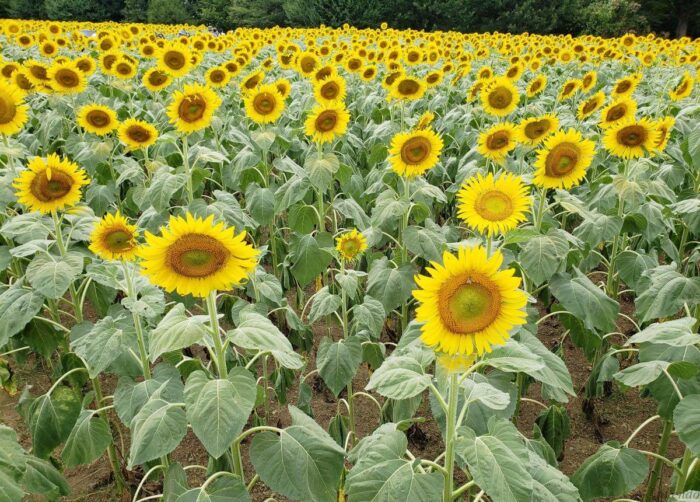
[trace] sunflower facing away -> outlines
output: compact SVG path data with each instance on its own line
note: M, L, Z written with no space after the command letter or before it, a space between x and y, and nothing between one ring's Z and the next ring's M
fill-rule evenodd
M81 199L81 188L89 182L85 172L74 163L66 159L61 159L57 154L51 154L46 158L35 157L29 162L27 170L22 171L14 181L13 186L16 190L16 195L18 202L33 211L38 211L46 214L75 205Z
M154 284L164 288L168 292L176 292L181 295L191 294L198 297L205 297L213 290L227 290L245 281L247 277L256 267L258 251L245 242L246 232L235 234L234 227L226 227L223 222L214 223L213 215L205 219L196 218L188 212L185 217L171 216L167 227L162 227L160 236L145 232L146 244L139 248L138 254L142 259L141 265L143 274Z
M316 105L309 114L305 122L305 133L316 142L321 143L327 143L342 135L346 132L350 117L342 102L331 102Z
M412 294L420 303L416 311L416 321L423 323L421 340L439 351L450 355L457 354L468 355L474 353L481 354L492 351L492 346L504 344L509 337L512 328L525 323L526 314L523 309L527 302L527 295L519 289L521 279L514 276L514 269L499 270L504 258L498 250L490 258L482 246L471 248L460 248L456 256L448 252L444 252L442 265L433 262L427 270L428 274L416 276L417 289Z
M521 222L526 221L526 214L530 209L530 200L527 188L519 177L510 173L505 173L496 178L490 173L486 176L479 174L469 179L460 190L457 195L459 201L458 208L458 215L466 224L484 234L503 234L515 228Z
M480 93L480 97L484 110L489 114L500 117L507 116L516 109L519 101L519 95L517 89L511 80L505 77L498 77L489 81L482 89Z
M117 128L118 124L116 112L109 107L97 104L90 104L82 107L79 111L77 117L77 121L80 127L87 131L103 137Z
M443 140L430 128L420 130L397 133L392 139L389 151L389 162L394 172L401 176L412 177L421 175L436 165L443 147Z
M26 92L14 85L0 80L0 134L11 135L19 132L27 121L28 117L27 113L28 108L24 101Z
M271 84L260 85L256 90L247 94L244 99L245 110L248 117L256 123L261 124L273 123L279 119L285 108L284 99L275 85Z
M146 148L155 143L158 137L158 131L154 126L147 122L137 119L131 118L124 121L119 128L118 132L119 140L128 147L132 149Z
M546 139L542 149L537 152L537 158L535 164L536 171L533 180L535 185L545 188L561 188L568 189L577 184L585 177L586 171L592 161L595 151L595 143L582 137L581 133L573 129L569 129L566 131L560 130Z
M351 261L355 259L363 252L367 249L366 239L363 234L357 231L357 228L340 235L336 240L336 250L344 260Z
M88 249L104 260L119 260L132 261L136 258L138 246L137 239L137 227L128 223L127 219L118 212L115 214L106 214L95 227L90 238L91 242Z
M645 117L638 121L632 119L619 123L612 127L606 129L603 139L603 146L612 154L625 159L642 157L656 148L660 133L656 128L654 123Z
M176 91L173 95L173 99L168 107L167 114L171 121L179 132L188 134L210 126L214 113L221 104L221 99L213 90L208 87L196 83L185 85L183 91Z
M499 123L494 125L479 135L477 151L485 157L498 163L502 163L508 153L516 147L517 134L517 130L515 125L509 122Z
M534 146L539 144L551 133L559 128L559 120L555 114L547 114L541 116L529 118L522 121L518 126L518 141L523 144Z

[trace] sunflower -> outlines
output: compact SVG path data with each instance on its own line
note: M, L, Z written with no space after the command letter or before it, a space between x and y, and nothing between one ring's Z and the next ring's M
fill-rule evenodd
M118 78L122 80L128 80L132 78L136 75L137 69L136 64L124 57L120 57L114 64L112 69L114 75Z
M31 210L47 214L76 204L80 199L82 186L87 185L89 181L84 171L74 163L55 154L51 154L45 158L35 157L29 162L27 170L22 171L14 181L13 186L16 190L17 201Z
M423 97L427 87L424 81L418 78L402 75L395 80L390 91L392 98L399 100L417 100Z
M142 82L147 89L154 92L161 90L170 85L172 78L169 74L159 68L151 68L145 72L142 78Z
M329 102L318 104L312 109L305 122L305 131L306 135L312 137L315 142L322 143L332 142L337 137L342 135L346 132L350 117L342 102Z
M172 124L174 124L178 132L188 134L208 127L211 123L214 113L221 104L221 100L217 94L207 86L196 83L194 84L186 84L182 91L176 91L167 110L167 114Z
M128 223L128 221L117 210L116 214L106 214L95 227L90 238L91 242L88 248L95 254L105 260L119 260L132 261L136 259L138 246L137 241L137 227Z
M132 149L146 148L155 143L158 137L158 131L154 126L147 122L133 118L129 118L122 123L119 128L118 133L120 141Z
M611 95L615 98L623 97L627 97L631 95L634 91L640 82L642 77L642 73L635 73L628 76L623 77L614 83Z
M28 119L28 106L24 103L25 91L16 85L0 80L0 134L7 135L13 135L20 131L24 126Z
M256 267L258 252L250 245L245 242L246 231L236 234L234 227L226 227L223 222L215 223L212 215L205 219L193 217L189 212L183 217L171 216L167 227L162 227L159 237L148 232L145 233L146 244L139 248L138 254L142 259L141 265L143 274L154 284L163 288L169 292L176 292L181 295L192 295L205 298L213 290L227 290L245 281L247 277Z
M414 125L415 129L419 130L423 130L429 127L435 116L433 112L429 111L425 111L419 118L415 126Z
M637 105L636 101L630 98L621 98L606 105L601 111L601 119L599 125L604 128L613 126L620 122L634 117L637 110Z
M277 79L273 84L284 100L290 95L291 91L291 82L285 78Z
M585 92L589 91L596 85L597 81L597 75L596 71L591 70L584 75L581 79L581 89Z
M49 69L44 63L34 60L28 60L23 63L25 68L28 70L27 76L30 80L35 86L39 86L44 85L49 83L48 71Z
M545 88L547 84L547 78L544 74L540 74L532 80L528 85L527 90L527 97L531 98L542 92Z
M595 151L595 143L582 137L581 133L573 129L569 129L566 131L560 130L546 139L542 149L537 152L537 158L535 164L536 169L533 180L534 185L546 188L561 188L568 189L577 184L585 177L586 171L592 161Z
M302 75L308 77L312 75L319 65L319 60L317 56L313 53L309 51L304 51L298 55L296 63L297 69Z
M216 88L220 88L226 86L230 80L231 74L224 68L220 66L210 68L205 75L205 81L211 86Z
M95 72L96 68L96 64L93 58L89 56L82 56L75 60L75 63L78 69L86 75L90 75Z
M443 140L430 128L407 132L400 132L393 137L389 151L389 162L394 172L408 178L421 175L436 165L443 147Z
M503 77L498 77L489 81L482 89L480 93L480 97L484 110L489 114L500 117L507 116L517 108L519 100L519 95L516 87L510 79Z
M477 151L487 158L499 163L504 161L507 154L516 147L516 142L518 134L516 127L512 122L505 122L494 125L479 135Z
M576 92L581 86L581 81L577 79L569 79L563 84L558 97L559 100L562 101L572 98Z
M638 121L631 118L606 129L603 139L603 146L612 154L625 159L638 158L655 149L659 139L660 133L651 120L644 118Z
M51 87L58 92L64 94L74 94L82 92L86 86L86 79L84 73L79 69L75 63L71 62L67 62L59 63L57 62L49 68L47 74Z
M671 130L675 124L675 118L671 116L667 116L655 122L655 128L659 131L659 135L656 143L654 146L654 150L657 152L662 152L666 147L670 138L670 134Z
M674 101L679 101L687 97L692 93L694 85L694 80L690 73L686 71L683 76L679 82L669 93L670 98Z
M186 45L170 43L158 51L158 67L173 77L180 77L188 74L192 66L192 54Z
M605 95L601 90L580 103L577 110L577 117L579 120L583 120L591 115L602 106L605 100Z
M540 143L551 133L559 128L559 120L557 116L553 114L548 114L540 116L524 119L518 126L518 142L528 145L534 146Z
M90 104L82 107L79 111L77 117L77 121L80 127L87 131L98 135L103 136L111 132L117 128L118 124L116 112L109 107L97 104Z
M345 261L352 261L358 257L363 252L367 249L366 237L356 229L341 234L336 240L336 250Z
M248 117L256 123L261 124L273 123L279 119L285 108L284 99L274 84L265 84L260 86L253 92L248 93L244 99L245 110Z
M466 224L482 233L487 233L491 235L498 233L503 234L513 229L521 222L526 221L526 214L530 209L530 201L527 188L519 177L509 173L503 174L496 179L491 172L486 176L479 174L469 179L460 190L457 195L459 200L458 215Z
M514 269L499 270L503 262L503 256L498 250L490 257L482 246L471 248L460 247L456 256L447 251L443 255L443 264L434 263L427 269L428 275L416 276L417 289L412 294L420 303L416 311L416 321L423 323L421 339L427 344L448 355L462 354L467 356L473 353L481 354L491 351L493 345L504 345L513 327L524 324L526 316L524 309L527 302L527 295L519 289L521 279L514 276Z

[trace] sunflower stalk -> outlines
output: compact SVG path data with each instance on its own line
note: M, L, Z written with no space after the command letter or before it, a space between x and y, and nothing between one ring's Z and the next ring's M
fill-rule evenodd
M357 437L356 430L354 407L353 403L354 399L353 392L352 380L349 380L347 387L347 394L348 414L351 438L350 441L350 447L354 446ZM348 310L347 297L347 293L345 289L341 287L341 304L342 326L344 339L349 338ZM340 273L345 275L345 260L341 257L340 264Z
M64 259L67 253L67 249L63 239L61 228L61 222L56 211L51 211L51 213L54 225L54 232L57 246L61 257ZM80 298L73 282L71 282L69 286L69 292L76 322L79 323L83 321L83 317L82 306L79 299Z
M120 494L127 493L126 489L126 485L116 451L113 439L111 439L107 448L107 454L114 479L116 492ZM102 407L104 397L98 376L92 380L93 389L95 393L96 405L97 409L96 412L106 423L110 438L114 438L108 414L107 413L107 407Z
M457 413L459 383L458 382L458 373L454 372L450 375L449 386L448 409L446 419L446 429L445 444L446 446L444 467L446 471L443 502L452 502L453 498L455 449Z
M651 502L654 498L654 493L661 474L661 470L663 466L663 462L660 458L656 458L643 500L645 502ZM665 420L659 444L656 453L661 457L665 456L673 428L673 422L670 420Z
M186 181L186 186L187 198L188 206L191 205L194 196L193 191L192 170L189 162L188 143L188 136L183 134L182 139L182 156L183 166L185 171Z
M144 376L147 380L152 378L148 356L145 344L143 331L140 317L136 312L132 311L132 318L136 334L139 351L140 360ZM122 264L127 288L127 297L136 300L135 289L133 283L133 278L128 268L126 261L122 260Z

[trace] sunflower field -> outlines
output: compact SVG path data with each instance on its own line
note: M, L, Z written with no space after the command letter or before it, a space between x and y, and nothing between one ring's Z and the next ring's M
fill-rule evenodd
M194 26L0 20L0 500L171 501L530 502L700 500L700 90L700 40L629 36L614 38L406 31L388 28L244 29L219 34Z

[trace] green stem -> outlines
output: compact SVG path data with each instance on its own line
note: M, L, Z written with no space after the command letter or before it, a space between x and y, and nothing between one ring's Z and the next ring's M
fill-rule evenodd
M513 423L517 425L517 420L519 412L521 400L523 394L524 380L524 373L518 372L516 376L517 399L516 401L514 413L512 419Z
M655 461L652 471L643 500L645 502L651 502L653 499L653 495L660 477L663 461L658 458ZM664 424L660 441L657 450L657 454L662 457L665 455L673 428L673 422L670 420L666 420Z
M452 502L453 498L454 472L454 468L455 452L454 448L457 416L458 392L459 387L456 373L450 374L448 405L448 410L446 420L446 437L445 441L446 445L445 457L445 461L444 465L447 472L445 481L443 502Z
M186 134L182 138L182 155L183 167L185 168L186 182L186 188L188 205L191 205L193 198L193 189L192 174L191 169L189 164L188 143L188 138Z
M683 474L678 476L675 488L675 493L681 493L683 492L689 467L692 462L693 457L692 453L689 448L686 447L683 457L680 469Z
M400 242L401 258L401 264L404 264L408 262L408 251L404 237L409 223L410 209L408 209L407 209L402 216L398 242ZM401 333L405 332L408 322L408 302L403 302L401 306ZM410 208L410 186L409 179L405 177L401 177L403 184L403 193L402 197L409 207Z
M546 205L546 188L542 188L540 191L540 195L538 207L534 224L535 224L535 229L539 232L541 228L544 216L544 213Z
M270 411L268 391L269 382L268 377L268 370L267 366L268 356L264 355L262 358L263 385L264 413L265 423L267 423L269 419Z
M63 258L66 256L67 250L65 243L64 244L61 228L61 223L56 211L51 212L55 230L55 237L57 246L61 257ZM69 292L74 311L76 322L79 323L83 321L82 306L80 303L79 298L74 284L72 281L69 286Z
M347 386L347 397L350 433L351 434L350 447L354 446L357 437L356 430L354 407L353 403L354 399L352 381L350 381ZM345 289L341 287L341 303L343 336L346 340L349 335L348 315L347 294ZM345 260L341 258L340 269L341 274L345 274Z
M616 261L620 240L622 234L616 234L613 239L612 249L609 261L606 289L608 294L614 299L617 297L617 282L615 278L615 271ZM624 199L620 198L618 208L618 215L621 219L623 215L624 205Z
M114 445L113 439L111 439L108 446L107 451L109 462L112 469L117 492L121 494L125 492L125 483ZM98 378L93 378L92 383L98 408L97 413L104 421L106 423L110 438L113 438L109 418L106 412L106 408L100 408L104 399L100 383Z
M227 379L228 373L225 356L221 339L220 330L216 305L216 298L217 292L213 289L206 298L206 305L210 320L210 328L216 356L216 364L219 377L223 379Z
M152 378L149 361L145 344L143 330L139 315L135 312L132 311L132 318L136 334L140 359L144 376L147 380ZM122 265L125 277L127 288L127 296L136 301L136 296L133 284L133 279L131 275L126 262L122 260Z

